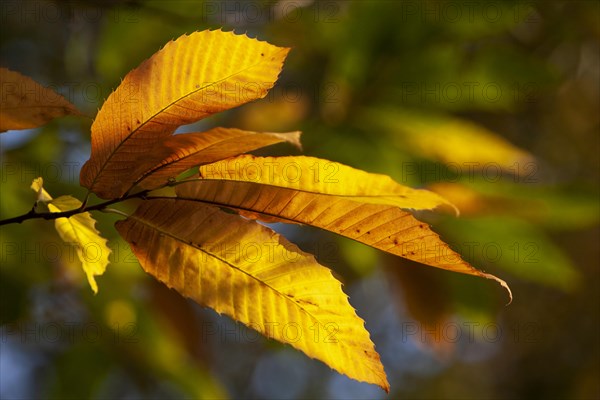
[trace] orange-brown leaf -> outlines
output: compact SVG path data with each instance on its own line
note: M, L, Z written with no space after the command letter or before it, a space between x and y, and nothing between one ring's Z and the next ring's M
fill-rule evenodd
M32 79L17 72L4 68L0 68L0 133L10 130L15 130L35 128L43 125L56 118L68 115L79 115L80 113L73 104L51 89L43 87Z
M167 183L170 178L175 178L180 174L193 167L213 162L238 155L277 143L288 142L300 148L300 132L280 133L261 133L230 128L215 128L205 132L181 134L170 137L155 146L149 154L139 158L138 167L128 179L132 186L137 184L144 189L152 189Z
M495 276L481 272L462 259L460 255L452 250L428 225L415 218L407 209L425 210L448 203L433 192L408 188L397 183L387 176L368 173L335 163L308 157L261 157L242 156L200 167L200 175L209 179L181 184L175 189L178 197L199 200L219 206L232 208L246 217L257 218L267 222L275 221L306 224L330 231L392 254L434 267L495 280L510 292L505 282ZM322 165L333 165L329 176L318 173L318 180L315 175Z
M139 156L148 153L156 143L173 134L177 127L194 122L218 112L264 97L276 80L289 49L275 46L231 32L206 30L183 36L171 42L127 75L121 84L109 97L103 105L92 126L92 153L90 159L81 170L80 183L102 198L114 198L123 195L130 185L126 178L137 163Z
M338 196L332 196L264 185L248 182L220 181L200 181L182 184L176 188L177 194L181 198L201 200L214 205L231 208L241 212L246 216L253 216L266 222L286 222L306 224L330 231L368 245L383 251L434 267L495 280L508 290L506 283L495 276L481 272L462 259L460 255L451 249L428 225L416 219L411 213L394 206L383 204L371 204L352 200Z

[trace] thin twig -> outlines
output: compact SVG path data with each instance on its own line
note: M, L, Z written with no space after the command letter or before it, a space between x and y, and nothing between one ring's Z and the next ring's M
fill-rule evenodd
M2 220L0 220L0 226L16 223L21 223L27 220L34 219L54 220L60 218L67 218L84 212L102 210L111 205L117 203L134 198L141 198L151 191L149 190L145 190L134 194L110 200L94 205L88 207L84 204L80 207L76 209L54 213L48 212L38 213L33 209L22 215ZM87 195L86 200L87 202Z

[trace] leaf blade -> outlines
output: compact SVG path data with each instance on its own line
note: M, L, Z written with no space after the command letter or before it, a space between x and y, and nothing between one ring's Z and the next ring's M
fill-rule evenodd
M341 289L341 285L327 268L320 266L312 256L303 252L268 228L195 201L173 199L145 200L132 217L116 223L116 228L130 245L145 270L182 294L227 315L272 338L291 345L354 379L376 384L388 391L389 387L377 354L362 321L355 313ZM318 323L318 330L331 323L338 327L337 342L315 341L309 328ZM280 328L267 329L274 322L298 328L301 333L296 340L290 340ZM244 253L244 249L265 246L272 251Z
M244 216L270 222L282 222L306 224L333 232L386 252L434 267L493 280L506 289L511 301L513 296L506 282L492 275L478 270L465 261L427 225L403 209L428 209L447 203L440 197L431 192L411 189L395 183L388 177L356 170L340 165L338 182L315 182L312 175L301 168L297 179L290 179L282 169L277 170L276 166L298 165L312 167L314 159L307 157L284 157L280 158L241 156L230 160L226 160L200 167L201 176L209 176L214 179L185 183L176 187L177 197L203 201L214 205L231 208ZM244 166L252 165L252 169L244 170ZM272 166L271 171L267 172L266 166ZM297 164L288 164L294 159Z
M445 205L454 208L452 204L434 192L407 187L396 182L386 175L369 173L335 162L306 156L270 157L257 157L250 155L243 155L235 158L220 161L199 167L199 173L201 178L212 180L222 180L254 183L318 194L348 198L357 201L373 204L384 204L393 205L404 209L427 210Z
M300 140L300 132L280 133L266 133L240 130L233 128L214 128L205 132L181 134L170 137L159 143L153 148L149 156L145 155L138 160L138 167L129 179L132 188L137 184L144 189L153 189L193 167L214 162L223 159L235 156L267 146L278 143L287 142L301 149Z
M67 218L57 218L55 221L55 228L62 240L66 243L74 246L79 260L86 275L88 282L94 293L98 293L98 287L94 276L99 276L104 273L109 262L109 256L111 251L107 244L107 239L103 238L95 227L95 221L89 212L83 212ZM81 207L82 203L77 199L68 195L59 197L54 199L44 190L42 178L36 178L30 187L38 194L38 201L42 201L46 202L50 212L55 213L73 210Z
M52 89L44 87L30 78L17 72L4 68L0 68L0 134L9 130L18 130L34 128L44 125L54 119L68 115L81 115L76 107Z
M80 183L102 198L113 198L122 195L128 187L118 179L135 165L136 157L150 150L155 143L171 135L178 126L191 123L216 113L265 96L276 80L289 49L275 46L229 32L207 30L183 36L166 44L163 48L127 75L121 84L107 99L92 125L92 153L90 159L81 170Z

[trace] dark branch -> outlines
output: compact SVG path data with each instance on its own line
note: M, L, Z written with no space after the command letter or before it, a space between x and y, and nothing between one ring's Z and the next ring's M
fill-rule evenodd
M67 218L84 212L102 210L111 205L117 203L134 198L141 198L151 191L149 190L144 190L144 191L114 199L87 207L85 203L79 208L67 211L54 213L49 212L37 213L33 207L28 213L16 217L0 220L0 226L15 223L21 223L27 220L34 219L54 220L60 218Z

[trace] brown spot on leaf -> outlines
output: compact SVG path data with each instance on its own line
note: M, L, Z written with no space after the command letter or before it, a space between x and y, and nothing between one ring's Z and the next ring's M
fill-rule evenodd
M310 305L317 306L317 304L311 301L302 299L297 299L297 302L300 303L308 304Z

